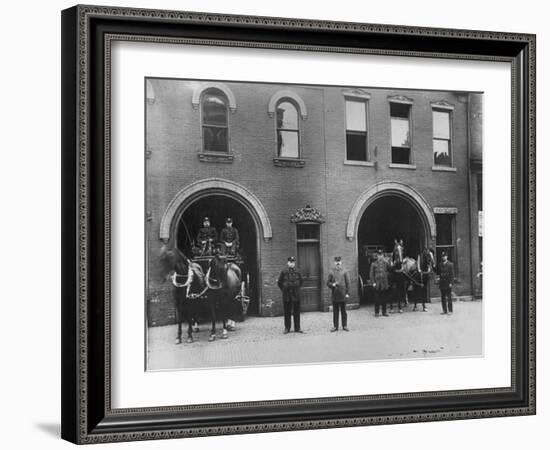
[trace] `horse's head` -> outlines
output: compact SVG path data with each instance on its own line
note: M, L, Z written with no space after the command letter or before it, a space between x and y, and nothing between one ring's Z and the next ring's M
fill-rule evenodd
M420 267L423 272L427 272L432 270L435 263L433 254L429 249L425 248L422 253L420 259Z
M176 272L184 274L187 273L188 262L187 258L178 249L164 245L161 249L159 261L159 275L160 281L164 282L168 280L173 273Z

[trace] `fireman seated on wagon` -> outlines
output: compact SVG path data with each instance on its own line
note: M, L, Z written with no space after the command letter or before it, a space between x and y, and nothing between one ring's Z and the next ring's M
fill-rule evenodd
M238 254L240 241L239 240L239 234L238 230L234 227L232 219L229 216L226 220L225 225L220 234L220 249L222 255L231 256L237 256Z
M196 246L194 246L193 251L194 256L212 256L216 244L218 239L218 234L215 227L211 226L209 217L203 217L203 226L199 230L196 240Z

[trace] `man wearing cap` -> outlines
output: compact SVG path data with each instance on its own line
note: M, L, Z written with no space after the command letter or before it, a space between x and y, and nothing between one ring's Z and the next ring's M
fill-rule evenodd
M200 256L212 256L213 249L218 237L215 227L211 226L209 217L203 217L203 227L200 228L197 237L197 243L201 251Z
M327 286L331 289L333 310L333 327L330 332L338 331L339 324L339 315L341 315L342 325L342 329L345 331L350 331L347 327L347 320L346 303L349 297L350 278L348 272L343 269L342 260L340 256L334 257L334 268L329 274L327 282Z
M232 219L229 216L226 220L225 225L220 234L221 250L223 254L230 256L236 256L238 251L239 245L239 233L237 229L233 225Z
M294 256L290 256L287 261L287 267L281 271L277 283L282 292L283 300L285 335L290 332L291 326L291 315L293 316L294 326L294 331L298 333L303 333L300 326L300 291L303 281L301 273L296 267L296 259Z
M443 311L440 313L444 315L453 313L452 295L451 295L454 278L454 264L448 260L448 256L446 252L442 252L441 256L442 260L438 268L438 273L440 277L439 284L439 288L441 292L441 302Z
M383 316L388 316L386 303L389 286L388 280L389 268L390 266L388 261L384 257L381 249L378 249L375 255L375 261L372 262L370 268L370 273L369 278L374 289L375 311L375 316L379 318L380 312L380 308L381 306Z

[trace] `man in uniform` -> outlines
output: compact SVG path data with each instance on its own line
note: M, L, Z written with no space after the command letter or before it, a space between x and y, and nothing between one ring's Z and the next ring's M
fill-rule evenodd
M442 252L441 256L442 260L438 268L438 273L440 277L439 286L441 293L441 302L443 311L441 314L445 315L453 313L452 293L452 289L454 278L454 264L448 260L448 256L446 252Z
M375 309L375 316L379 318L380 312L380 308L381 306L383 316L390 316L387 313L386 305L389 286L388 280L389 268L389 262L384 257L381 249L378 249L375 257L376 259L371 264L369 277L372 283L374 289Z
M340 256L334 257L335 267L329 274L327 282L327 286L331 289L333 310L333 327L330 332L334 332L338 330L339 322L339 310L342 318L342 329L345 331L350 331L347 327L347 320L346 303L349 297L350 280L349 273L343 269L342 260Z
M203 222L203 227L200 228L197 237L197 244L200 250L200 256L210 256L213 254L213 250L218 237L215 227L211 226L209 217L204 217Z
M293 316L294 324L294 331L298 333L303 333L300 326L300 291L303 281L300 271L296 267L296 259L294 256L290 256L287 261L287 267L281 271L277 283L282 292L284 313L284 334L290 333L291 323L291 315Z
M237 229L233 227L232 219L229 216L226 220L226 226L222 230L220 234L220 238L221 250L223 254L230 256L236 256L238 252L239 244L239 233Z

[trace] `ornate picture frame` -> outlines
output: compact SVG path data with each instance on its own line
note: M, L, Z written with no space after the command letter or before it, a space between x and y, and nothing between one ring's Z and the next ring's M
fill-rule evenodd
M91 443L371 425L535 414L535 36L530 34L428 28L388 25L122 8L79 5L62 11L62 437L74 443ZM511 67L512 205L511 346L511 386L479 389L288 399L282 400L164 406L117 409L112 407L112 375L111 334L116 324L111 323L111 183L115 175L111 171L111 45L118 41L199 45L426 58L507 62ZM294 220L312 219L309 204Z

